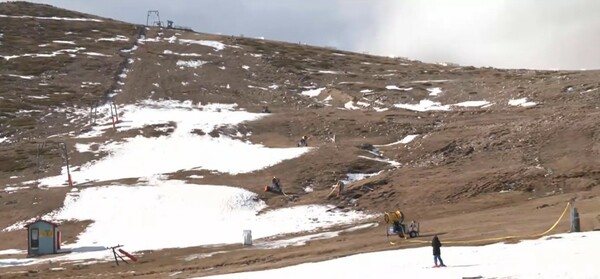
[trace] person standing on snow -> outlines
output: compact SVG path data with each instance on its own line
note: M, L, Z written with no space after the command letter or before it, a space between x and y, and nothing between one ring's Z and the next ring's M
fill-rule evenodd
M435 266L433 267L443 267L447 266L443 263L443 261L441 257L441 248L442 244L439 239L437 235L435 235L432 240L433 253L434 257L434 262ZM438 266L438 259L440 263Z

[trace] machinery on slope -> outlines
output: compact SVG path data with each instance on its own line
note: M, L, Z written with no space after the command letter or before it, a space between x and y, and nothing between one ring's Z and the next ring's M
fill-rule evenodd
M408 227L404 223L404 215L399 209L394 212L384 212L384 220L387 225L386 228L386 234L388 241L392 244L397 243L391 239L390 240L390 236L397 235L402 239L414 238L419 236L419 223L412 220Z

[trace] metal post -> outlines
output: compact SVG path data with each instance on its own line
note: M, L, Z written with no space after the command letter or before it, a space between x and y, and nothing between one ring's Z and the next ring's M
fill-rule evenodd
M571 232L580 232L580 221L579 214L577 208L573 207L571 207L571 213L570 211L571 221Z
M114 106L115 115L117 124L119 121L118 113L117 111L117 107L115 103L113 101L112 105Z
M73 187L72 177L71 177L69 164L68 153L67 147L65 142L62 143L62 144L64 152L66 164L68 177L69 186L72 187Z
M35 179L36 184L36 188L39 188L39 180L41 169L41 162L40 160L41 154L43 147L42 143L38 143L37 148L37 156L36 161L37 165L36 174L36 181Z
M97 113L97 103L93 103L90 108L90 125L94 125L96 123Z
M113 108L112 104L109 104L111 115L112 122L113 128L114 129L116 129L115 120L113 112Z
M159 11L157 10L149 10L147 13L147 17L146 26L149 26L149 17L150 19L151 15L155 15L157 17L158 21L159 22L160 22L160 18Z
M116 265L118 266L119 264L117 257L116 250L115 252L115 247L112 247L112 250Z

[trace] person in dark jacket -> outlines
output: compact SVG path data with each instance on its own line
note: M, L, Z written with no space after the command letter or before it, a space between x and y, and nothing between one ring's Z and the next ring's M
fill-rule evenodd
M432 240L433 253L434 257L434 262L435 266L433 267L443 267L447 266L443 263L443 261L441 257L441 248L442 244L439 239L437 235L435 235ZM438 259L440 264L438 266Z
M339 198L343 193L345 185L343 181L340 180L336 185L337 189L337 197Z
M265 186L265 192L282 193L283 193L282 191L281 184L279 178L275 177L273 177L272 182L270 186Z
M307 141L308 137L306 135L302 137L299 142L298 141L297 147L307 147L308 145Z

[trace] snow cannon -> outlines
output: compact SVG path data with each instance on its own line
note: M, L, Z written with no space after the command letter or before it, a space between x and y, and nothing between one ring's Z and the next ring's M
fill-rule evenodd
M389 238L390 236L397 235L401 238L405 239L417 237L419 234L419 223L412 221L408 229L407 225L403 223L405 216L399 209L394 212L384 212L384 220L387 225L386 228L386 235L390 244L397 244Z
M392 224L396 222L397 220L400 224L401 223L404 221L404 214L399 210L396 211L391 213L384 212L384 221L388 224Z

